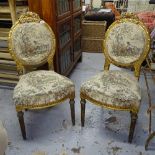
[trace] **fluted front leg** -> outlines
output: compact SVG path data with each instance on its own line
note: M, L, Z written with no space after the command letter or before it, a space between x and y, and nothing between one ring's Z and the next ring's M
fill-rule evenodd
M84 127L85 119L85 110L86 100L85 99L81 99L80 104L81 102L81 126Z
M72 124L73 125L75 125L75 103L74 99L70 99L69 103L70 103L71 114Z
M24 119L24 113L21 111L17 113L18 118L21 130L22 134L24 140L26 140L26 133Z
M132 143L132 141L134 133L136 123L137 119L138 118L137 113L130 112L131 116L131 121L129 134L128 141L130 143Z

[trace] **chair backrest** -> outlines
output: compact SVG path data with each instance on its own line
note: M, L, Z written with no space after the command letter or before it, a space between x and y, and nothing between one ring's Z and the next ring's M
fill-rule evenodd
M53 68L52 67L53 63L53 57L55 53L55 47L56 45L55 36L49 25L42 20L41 20L37 14L32 12L27 12L26 14L22 15L19 19L12 27L9 34L9 50L14 60L16 61L17 65L17 69L21 71L22 70L27 67L28 68L34 67L34 68L42 65L48 61L49 67Z
M103 49L105 56L105 64L104 69L108 70L111 63L117 66L124 67L134 67L135 69L135 76L139 78L141 64L146 58L150 50L150 36L148 31L146 27L143 22L142 22L135 16L131 14L126 14L119 20L114 22L108 29L105 35L104 46L103 44Z

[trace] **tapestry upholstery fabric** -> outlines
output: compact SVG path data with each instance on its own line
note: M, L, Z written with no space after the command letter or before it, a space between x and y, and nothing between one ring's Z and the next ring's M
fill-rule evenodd
M47 58L51 51L53 43L53 41L51 37L51 33L47 27L46 27L44 22L42 21L39 23L34 23L36 22L28 23L24 23L17 26L12 35L12 42L13 50L15 53L18 59L23 62L24 65L37 65L43 63L47 61Z
M128 22L122 22L124 23L117 24L113 27L108 35L105 43L105 47L107 50L110 57L117 62L126 64L134 62L139 59L141 55L144 51L146 46L146 39L144 30L138 25L134 23Z
M141 97L140 89L138 83L137 79L132 75L126 72L122 71L110 70L112 71L105 71L93 77L89 80L81 85L81 93L93 99L98 102L105 104L107 104L110 106L118 106L124 108L131 108L139 109Z
M17 85L14 90L13 100L14 100L15 105L23 104L24 105L46 104L59 101L60 100L74 93L75 88L73 82L67 78L54 72L55 71L45 71L41 70L39 71L34 71L21 76L21 77Z
M4 155L5 152L8 144L7 132L6 131L2 124L1 120L0 123L0 155Z

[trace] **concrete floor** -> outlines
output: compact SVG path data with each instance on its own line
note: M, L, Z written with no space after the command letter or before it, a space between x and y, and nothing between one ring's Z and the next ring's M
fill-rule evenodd
M141 76L140 81L142 89L142 103L141 108L139 114L139 118L136 127L134 139L132 144L128 144L127 140L129 128L130 117L129 113L125 112L115 111L106 110L89 103L87 103L86 112L86 120L85 127L81 129L80 122L80 115L79 92L80 87L81 83L90 78L90 77L103 70L103 54L91 54L83 53L83 62L78 64L70 77L74 82L76 86L76 126L72 127L70 117L70 111L68 101L55 107L49 109L38 111L29 111L25 113L25 119L27 134L27 139L25 142L22 138L14 106L12 102L12 95L13 91L6 89L0 89L0 118L3 122L7 130L9 138L9 145L5 155L77 155L132 155L155 155L155 140L151 143L151 147L149 151L145 151L144 146L148 133L148 121L149 119L147 114L148 100L146 92L146 88L143 75ZM153 95L155 92L155 85L152 81L150 76L148 74L149 84L152 85L151 89ZM117 67L111 67L111 69L117 69ZM155 119L155 110L153 116ZM155 130L155 122L153 119L154 125ZM153 97L153 101L155 101L155 97Z

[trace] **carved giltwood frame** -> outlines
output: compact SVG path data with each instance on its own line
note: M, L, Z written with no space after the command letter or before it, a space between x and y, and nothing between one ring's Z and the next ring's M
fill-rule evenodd
M54 33L48 24L42 20L40 18L36 13L31 12L27 12L26 14L20 16L19 20L17 20L15 24L12 27L9 33L9 51L12 57L15 61L17 65L17 70L19 74L20 75L24 74L24 72L26 69L26 67L30 68L31 67L38 67L36 66L32 66L31 64L27 66L24 66L24 62L17 57L16 54L16 53L12 47L13 47L12 44L12 35L13 31L15 31L17 27L21 24L28 22L35 22L37 23L44 22L44 24L48 29L51 34L51 39L52 39L54 43L52 47L49 55L45 61L41 64L38 65L40 66L46 62L48 62L49 70L54 69L53 64L53 59L55 52L56 45L56 41Z
M150 50L150 36L148 31L143 22L142 22L133 14L127 13L129 14L123 15L123 17L119 20L115 21L108 29L105 35L105 39L103 43L103 49L105 57L105 63L104 68L105 70L109 70L110 66L111 63L117 66L122 67L134 67L135 71L134 70L135 76L135 77L139 78L141 66L142 63L146 58ZM144 30L146 37L146 41L145 48L141 55L140 55L139 59L131 63L121 63L117 62L109 56L108 50L105 48L106 43L106 39L107 39L110 32L112 28L116 26L118 24L123 23L125 22L131 22L137 24ZM86 100L87 100L94 104L103 107L101 108L106 108L112 110L130 111L131 117L130 129L129 131L128 142L131 143L133 138L134 134L135 127L138 116L139 107L133 106L119 106L113 105L106 103L104 103L97 101L91 97L87 95L88 94L81 91L80 90L80 95L81 99L80 104L81 102L81 123L82 127L84 127L85 119L85 108Z
M109 70L110 65L111 63L119 67L134 67L135 71L135 73L134 71L136 77L139 78L140 73L141 65L146 58L150 50L151 39L148 30L142 21L141 21L135 16L131 13L132 14L127 13L129 14L123 15L121 19L114 22L108 29L105 35L105 37L103 45L103 50L105 57L105 64L104 68L105 70ZM114 27L118 24L123 23L128 23L126 22L130 22L138 25L144 30L146 38L146 42L144 50L141 54L138 60L135 61L131 63L121 63L116 61L110 57L108 51L106 47L105 49L106 45L106 40L109 35L109 34Z
M105 38L103 44L103 51L105 58L104 70L109 70L110 66L110 64L113 64L119 67L134 67L135 71L134 70L135 76L135 77L139 78L141 66L142 63L146 58L150 50L150 43L151 41L149 33L143 22L138 19L133 13L126 13L128 14L124 14L121 19L114 22L108 29L105 35ZM135 23L141 26L141 28L145 31L146 37L146 43L145 48L143 52L140 56L139 59L131 63L125 63L127 64L117 62L109 56L109 54L106 48L105 47L106 40L108 36L111 31L112 28L116 26L115 25L126 22L129 22ZM139 109L140 108L134 107L128 107L116 106L106 103L102 103L97 101L90 97L86 94L83 94L81 91L80 94L81 99L87 100L95 104L104 108L107 108L113 110L131 111L134 113L138 113Z
M24 74L27 68L28 67L29 67L28 69L32 70L36 67L38 67L38 65L33 66L31 64L27 66L25 66L25 63L24 63L17 57L16 53L12 47L13 47L12 42L12 34L20 24L32 22L38 23L43 22L44 24L48 29L51 34L51 39L53 40L53 44L50 52L45 61L46 62L39 64L39 66L43 64L43 63L47 62L48 62L49 70L54 69L53 64L53 58L55 53L56 45L56 41L55 36L51 28L42 20L39 17L36 13L30 12L25 13L27 14L22 15L19 19L13 26L10 31L9 36L9 51L12 57L15 61L17 65L17 69L19 74L20 75ZM37 103L33 104L20 104L16 105L16 109L19 122L20 125L23 138L24 139L26 139L26 132L24 120L24 115L23 111L28 109L35 110L42 109L54 106L61 103L66 100L69 99L70 99L69 103L70 103L71 114L72 124L75 125L75 105L74 107L75 101L74 102L75 94L75 90L74 90L64 97L56 101L49 103L51 102L44 104L46 103L40 104ZM30 68L31 67L33 68Z
M46 62L48 62L49 70L53 70L54 69L53 64L53 58L55 53L56 45L56 41L54 33L48 24L42 20L40 18L36 13L31 12L27 12L26 14L20 16L19 20L13 25L9 33L9 51L13 59L15 60L17 67L18 74L21 75L25 73L26 67L35 67L30 64L29 66L24 66L22 61L16 56L16 53L12 47L12 35L13 31L15 31L18 26L19 25L25 23L32 22L41 23L39 22L44 22L44 25L48 28L50 33L51 33L51 37L54 43L54 44L51 49L50 53L45 61ZM21 104L22 105L16 105L16 111L18 112L27 109L33 109L37 110L38 109L42 109L50 107L58 104L63 102L64 101L68 99L73 100L74 100L75 96L75 92L72 93L67 96L66 96L62 99L51 103L41 104L37 104L37 103L30 105L29 104L25 105ZM38 64L41 65L43 64Z

